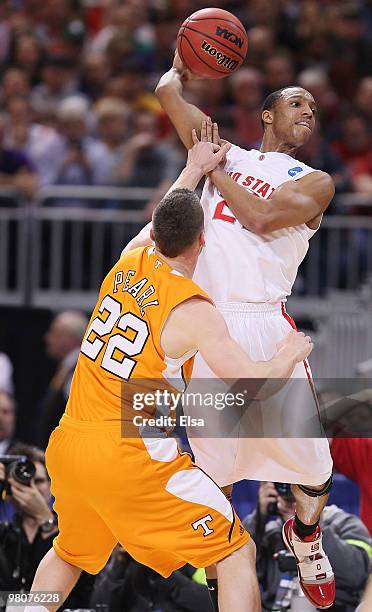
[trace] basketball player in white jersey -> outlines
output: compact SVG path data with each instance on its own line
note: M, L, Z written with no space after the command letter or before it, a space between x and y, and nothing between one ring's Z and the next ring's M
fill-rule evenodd
M322 215L334 195L334 185L330 176L309 167L295 159L296 150L308 141L315 124L316 104L310 93L300 87L288 87L272 94L265 100L262 112L264 135L260 150L246 150L232 145L227 155L226 164L211 172L205 183L201 200L205 216L206 246L200 257L194 278L198 284L208 292L225 318L231 335L254 360L269 360L275 352L276 345L295 324L285 311L285 301L290 294L299 266L306 254L310 239L319 227ZM321 512L327 501L332 481L332 463L327 439L302 437L298 436L252 438L226 437L218 440L189 438L197 463L227 492L232 489L227 486L244 478L291 483L296 500L296 515L283 526L284 541L297 559L299 577L304 593L317 608L324 609L332 605L336 592L333 572L322 546L322 535L318 524ZM185 68L176 53L174 65L160 80L156 90L158 98L187 148L193 146L192 129L200 130L202 121L208 121L200 139L218 142L218 129L204 113L183 99L183 81L193 77ZM308 383L294 384L293 393L282 394L277 407L273 397L269 402L269 414L274 420L284 410L289 410L289 417L301 427L303 405L309 407L309 395L315 419L317 415L317 406L308 365L305 361L296 367L292 377L309 379ZM197 355L193 376L212 380L213 374L201 357ZM311 417L307 411L304 421ZM146 239L146 229L141 237Z

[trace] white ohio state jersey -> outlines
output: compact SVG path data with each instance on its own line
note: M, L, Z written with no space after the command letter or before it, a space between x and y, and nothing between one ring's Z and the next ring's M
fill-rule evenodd
M199 258L193 280L203 288L215 302L265 302L274 303L285 300L290 295L299 267L307 252L310 239L316 231L309 228L305 224L279 230L263 235L258 235L244 228L236 218L211 180L207 178L201 198L205 219L206 245ZM262 206L280 185L287 181L300 179L315 170L286 154L275 152L262 153L257 150L246 150L233 145L227 155L226 170L235 181L249 191L262 199Z

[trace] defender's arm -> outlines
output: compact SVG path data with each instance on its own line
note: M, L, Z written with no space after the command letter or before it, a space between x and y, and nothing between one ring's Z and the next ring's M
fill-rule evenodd
M286 182L279 187L268 200L264 200L247 191L228 176L223 169L218 168L210 174L212 180L241 224L252 232L259 234L264 234L287 227L308 223L318 217L325 211L334 195L335 190L332 178L325 172L316 171L299 180Z
M222 147L206 141L200 142L197 137L195 130L192 130L191 135L193 146L189 151L186 167L181 171L180 175L168 191L165 197L174 190L184 188L194 191L203 176L220 164L225 157L230 147L229 143L225 143ZM128 251L143 246L152 245L153 241L150 234L151 233L152 221L141 230L139 234L128 243L122 252L121 256ZM206 134L206 123L204 120L203 125L203 130Z
M217 309L209 302L200 298L194 298L177 306L169 316L162 333L161 342L166 354L175 358L194 348L198 350L210 368L219 378L226 379L254 378L261 379L276 378L285 379L290 376L297 362L304 360L310 353L313 346L309 338L298 332L291 332L280 346L277 354L268 362L254 362L248 356L231 337L224 319Z

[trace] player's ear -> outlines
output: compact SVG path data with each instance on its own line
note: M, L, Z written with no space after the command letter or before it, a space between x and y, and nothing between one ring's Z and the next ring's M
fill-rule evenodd
M269 110L264 110L262 114L262 119L265 125L268 125L273 123L273 115L271 111Z
M203 229L199 237L200 253L205 246L205 233Z
M150 229L150 238L154 243L155 241L154 233L152 228L152 226Z

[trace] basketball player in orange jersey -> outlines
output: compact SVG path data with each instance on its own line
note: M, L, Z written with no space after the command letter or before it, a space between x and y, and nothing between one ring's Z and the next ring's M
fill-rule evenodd
M230 337L224 320L206 293L191 280L199 254L204 245L204 214L198 198L193 192L202 177L221 162L230 146L196 143L189 153L187 165L176 182L154 211L151 236L155 246L138 248L125 253L104 279L98 300L83 340L66 411L50 439L46 455L58 519L59 535L37 569L32 591L60 591L66 597L76 582L82 569L94 574L102 570L117 541L138 561L154 569L166 577L186 563L202 568L216 562L220 588L219 603L221 612L259 612L260 601L255 569L255 548L226 497L209 476L195 465L188 454L180 452L175 440L158 431L146 438L141 429L133 427L135 411L126 398L126 388L143 384L151 392L151 383L183 391L190 376L195 353L199 350L217 377L287 378L297 364L313 350L310 338L293 331L279 345L277 354L270 361L255 364ZM55 610L59 607L50 605L39 610ZM151 408L141 416L152 416ZM38 612L34 606L25 610Z
M262 116L264 135L260 150L246 150L232 145L227 154L227 163L214 169L205 183L201 200L205 215L206 247L201 255L193 278L212 298L225 319L231 335L254 361L270 359L276 349L276 344L295 324L285 310L285 303L291 292L299 266L306 254L310 239L318 229L322 216L334 194L334 185L330 175L315 170L294 158L297 150L310 138L315 122L316 105L312 95L301 87L287 87L268 96L263 105ZM292 377L305 380L305 384L292 382L285 392L266 401L266 414L282 415L285 423L284 431L296 431L289 437L271 429L264 438L249 438L247 430L240 438L220 437L218 445L208 438L188 436L197 462L221 486L231 493L232 484L244 478L291 483L296 502L296 515L284 524L283 536L287 546L296 558L299 577L303 591L315 607L325 609L333 604L335 593L334 574L322 546L322 536L319 526L320 514L327 501L332 482L332 461L327 440L322 432L318 408L309 366L306 361L295 368ZM176 54L173 68L161 78L156 90L158 98L187 148L193 146L192 129L200 130L202 120L207 120L206 140L219 142L218 129L204 113L183 99L183 81L193 77ZM205 379L213 378L214 374L200 353L196 358L193 377ZM304 422L318 422L319 430L305 437Z

